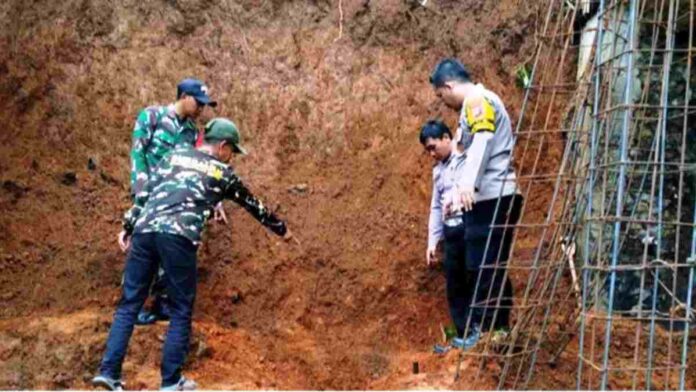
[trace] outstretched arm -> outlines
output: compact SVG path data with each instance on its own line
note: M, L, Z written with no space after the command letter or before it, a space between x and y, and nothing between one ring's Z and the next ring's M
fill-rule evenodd
M279 236L283 236L287 233L286 223L279 219L269 210L263 204L263 203L252 194L235 174L231 173L228 178L228 184L224 192L225 199L231 199L240 205L256 219L262 224Z

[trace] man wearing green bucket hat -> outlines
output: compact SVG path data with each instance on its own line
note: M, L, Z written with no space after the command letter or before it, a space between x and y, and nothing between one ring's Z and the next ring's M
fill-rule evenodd
M147 297L149 285L159 265L165 270L164 278L169 296L170 322L164 343L161 365L162 389L177 390L189 390L195 388L195 383L183 377L181 371L188 351L193 307L196 289L196 253L204 226L216 204L225 199L233 200L274 233L289 241L292 237L284 222L278 218L255 197L227 164L235 153L247 153L240 143L240 132L232 121L221 118L210 120L206 126L202 144L195 148L184 146L176 148L154 168L144 189L136 196L134 204L124 217L124 230L121 236L121 245L129 248L125 269L122 296L114 316L99 374L92 383L112 390L122 388L121 369L138 312Z
M243 155L247 155L247 151L240 145L240 135L238 129L234 123L234 122L224 118L214 118L206 124L203 140L210 138L220 140L227 140L235 153Z

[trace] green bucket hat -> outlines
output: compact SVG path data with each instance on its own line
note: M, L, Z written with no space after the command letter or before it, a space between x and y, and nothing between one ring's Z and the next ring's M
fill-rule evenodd
M228 141L234 148L235 152L236 152L246 156L247 152L240 144L240 134L236 125L231 121L225 118L215 118L206 123L204 138L207 141Z

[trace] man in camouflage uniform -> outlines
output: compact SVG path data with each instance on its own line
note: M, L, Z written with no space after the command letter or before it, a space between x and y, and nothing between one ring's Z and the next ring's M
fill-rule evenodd
M195 122L206 105L214 107L218 104L208 96L208 88L202 81L194 79L184 79L177 85L177 102L166 106L151 106L141 111L137 118L133 133L133 144L131 152L131 198L134 199L142 191L150 175L150 169L155 167L161 159L177 146L193 146L196 141L198 131ZM151 311L144 310L138 315L137 324L151 324L158 320L168 318L166 295L162 275L164 270L160 269L151 289L154 299Z
M227 164L234 153L246 153L239 143L239 133L234 123L225 119L214 119L206 126L203 144L196 148L181 146L164 158L150 175L146 186L136 195L134 204L124 217L123 245L130 245L125 268L125 278L121 300L115 313L99 375L93 379L93 384L112 390L122 388L121 367L138 312L147 297L148 287L160 264L165 270L164 280L169 294L170 322L163 348L161 367L162 389L187 390L195 388L195 383L183 377L181 371L188 350L192 316L196 287L196 252L204 225L211 214L211 208L224 199L234 200L271 231L287 239L292 238L284 222L267 209L246 187Z

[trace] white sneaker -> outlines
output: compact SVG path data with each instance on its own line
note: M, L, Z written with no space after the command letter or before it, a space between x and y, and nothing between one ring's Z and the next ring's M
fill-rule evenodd
M166 391L191 391L196 390L197 386L194 380L187 379L182 375L179 381L172 385L166 387L162 387L161 390Z
M109 377L102 375L96 375L91 381L93 386L97 387L101 387L107 390L114 391L122 391L125 385L122 380L118 379L113 379Z

